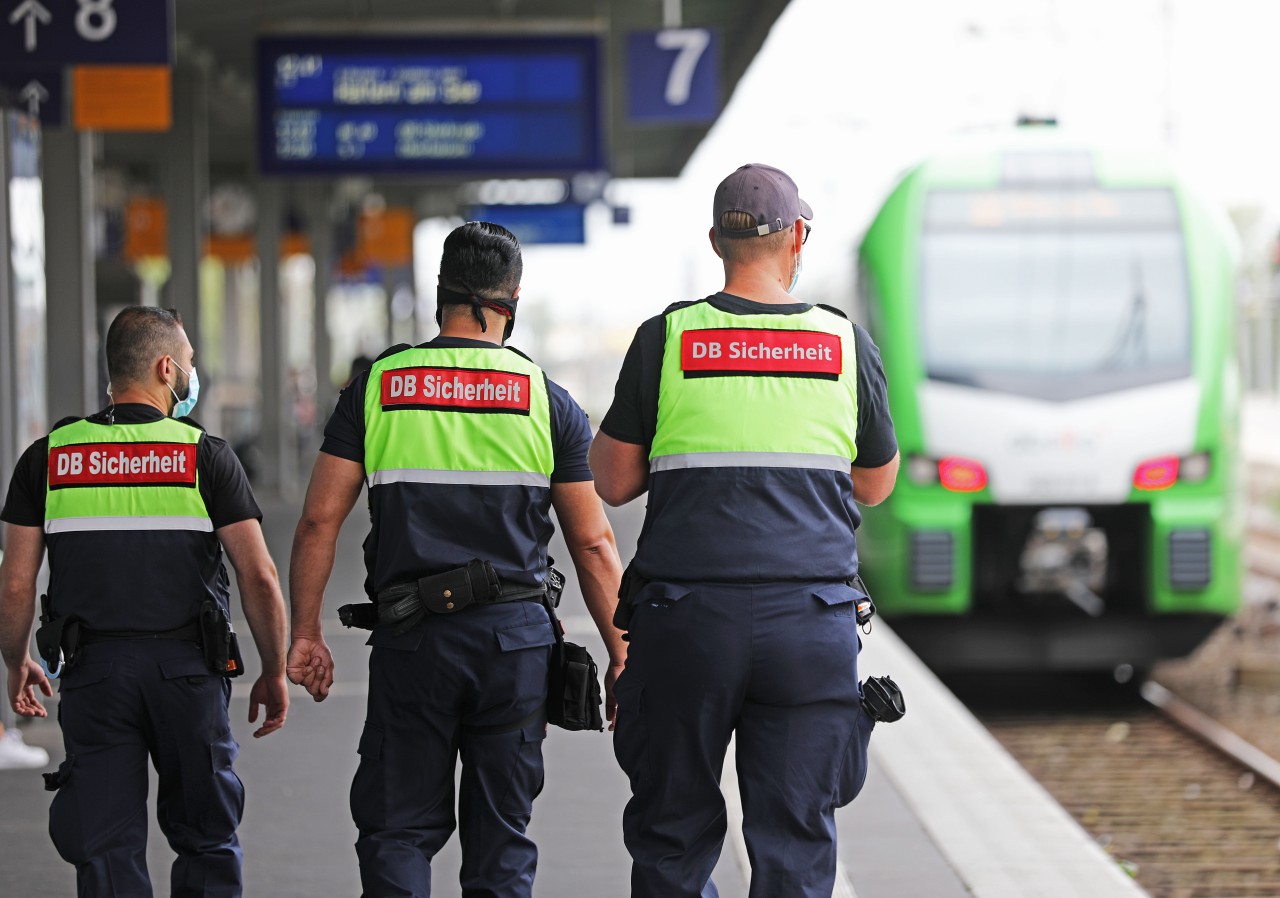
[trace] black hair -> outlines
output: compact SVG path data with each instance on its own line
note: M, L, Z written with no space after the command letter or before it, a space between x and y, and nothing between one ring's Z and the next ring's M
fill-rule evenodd
M127 384L144 383L155 360L165 355L176 355L183 349L180 333L182 319L177 310L143 306L130 306L121 311L110 324L106 340L106 358L109 378L116 390Z
M520 245L515 235L502 226L490 222L472 221L454 229L445 240L441 260L439 274L444 286L466 293L473 293L482 298L508 300L520 284L523 268Z

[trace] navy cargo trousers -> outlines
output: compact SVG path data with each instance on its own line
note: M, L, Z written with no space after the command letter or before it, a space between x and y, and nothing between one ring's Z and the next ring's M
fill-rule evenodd
M616 757L630 781L633 795L623 814L624 840L633 860L632 898L714 898L719 894L710 878L722 848L728 820L719 782L729 740L736 734L736 763L743 810L743 831L751 865L750 898L830 898L836 865L834 808L850 802L865 780L867 745L872 723L862 709L857 677L858 638L852 600L862 594L841 583L712 584L651 582L633 599L627 664L615 687L618 712L614 744Z
M235 831L243 813L244 789L232 766L239 750L228 719L229 680L209 673L200 649L190 641L136 639L84 645L76 664L60 680L59 714L67 757L56 774L61 783L50 809L50 835L60 855L77 869L77 893L80 898L151 898L153 892L146 865L148 761L153 761L158 774L158 823L177 857L171 868L170 893L175 898L236 898L242 894L241 851Z
M534 801L544 782L542 743L546 734L545 706L549 655L554 635L546 609L534 602L518 602L470 607L449 615L428 615L423 624L400 636L380 627L371 637L368 713L359 745L360 762L351 787L351 812L359 833L356 848L365 898L428 898L431 894L431 862L457 826L462 849L461 888L462 898L530 898L538 853L525 833ZM462 768L455 818L455 766L460 756Z

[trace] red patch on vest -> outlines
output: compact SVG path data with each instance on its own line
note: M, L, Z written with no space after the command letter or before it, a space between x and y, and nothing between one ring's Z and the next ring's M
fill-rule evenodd
M501 370L429 367L410 367L383 371L381 375L381 406L384 411L411 409L529 415L530 407L530 376Z
M803 377L837 379L842 371L842 340L836 335L823 332L742 328L719 328L683 331L681 347L681 368L687 377L746 375Z
M112 443L78 444L54 448L49 451L48 483L51 488L82 486L154 486L173 485L196 486L197 444L154 442Z

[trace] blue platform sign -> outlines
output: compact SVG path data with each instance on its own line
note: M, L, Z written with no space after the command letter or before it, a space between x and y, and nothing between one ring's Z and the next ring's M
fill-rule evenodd
M0 0L0 71L19 71L84 64L140 64L166 65L172 62L173 37L172 0Z
M703 28L671 28L662 30L631 32L627 38L627 84L629 122L638 123L684 122L699 123L714 121L720 112L719 45L717 32Z
M585 244L585 209L584 205L567 203L550 205L492 205L471 207L468 211L469 220L494 222L513 232L521 244Z
M488 174L498 176L551 172L564 173L604 168L600 106L600 40L596 37L479 37L462 39L387 37L279 37L261 38L258 49L260 166L267 174Z
M42 125L57 127L64 124L65 93L65 82L63 69L50 69L19 72L0 71L0 86L11 98L11 105L38 119Z

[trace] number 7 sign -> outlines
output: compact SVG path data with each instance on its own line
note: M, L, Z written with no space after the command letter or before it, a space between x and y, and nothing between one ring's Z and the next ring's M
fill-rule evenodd
M663 30L632 32L627 36L627 63L629 118L630 122L713 122L720 110L720 71L718 35L713 30L702 28L672 28Z

